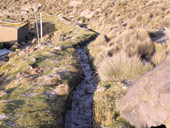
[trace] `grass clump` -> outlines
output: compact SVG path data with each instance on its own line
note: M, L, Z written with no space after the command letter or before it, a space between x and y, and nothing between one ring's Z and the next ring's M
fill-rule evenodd
M152 57L152 61L154 64L156 66L161 63L166 56L168 51L168 46L167 45L163 45L159 43L155 43L155 52L153 56Z
M155 49L154 46L153 42L152 42L150 37L148 31L144 29L136 29L132 30L127 30L120 35L116 40L117 46L121 46L126 53L130 56L137 55L143 58L147 57L151 57L153 54Z
M120 54L122 55L116 54L118 55L113 55L112 57L108 57L104 58L102 62L97 70L100 78L101 78L102 81L111 80L116 80L131 79L145 73L153 68L152 67L150 64L149 64L142 62L139 56L136 56L130 57L125 54Z
M99 35L96 40L89 44L88 47L88 51L91 57L91 58L93 61L97 59L95 58L100 58L98 57L100 54L104 49L107 45L108 43L108 37L105 35ZM96 66L96 62L94 62L95 64Z
M93 126L94 128L98 128L102 126L104 126L110 128L134 128L129 123L122 118L121 113L119 109L119 104L123 95L124 95L126 91L121 88L124 86L122 83L118 82L110 82L106 81L108 82L100 82L98 86L106 88L106 91L99 91L95 92L94 99L94 121Z
M143 18L142 15L138 15L137 17L136 15L136 21L138 22L142 21Z
M144 29L132 29L134 30L128 29L120 35L115 39L113 44L112 45L108 45L108 47L104 49L108 56L112 56L121 52L122 51L127 54L127 55L131 57L132 56L136 55L142 58L142 59L151 58L155 50L155 48L153 42L152 42L148 31Z
M101 88L102 91L96 91L94 95L94 120L93 127L96 128L104 126L110 128L123 128L121 127L130 128L135 128L121 117L121 113L119 109L119 104L123 96L126 92L127 85L123 84L123 81L128 81L128 85L133 82L136 78L145 73L151 70L153 66L145 61L144 60L152 57L153 53L155 52L155 48L153 43L150 38L148 31L144 29L129 29L124 32L116 37L116 39L113 39L107 42L102 40L105 39L101 36L98 37L96 41L92 42L88 47L89 52L91 56L100 79L101 80L98 85L98 88Z
M170 27L170 22L169 24L170 18L170 16L169 16L165 18L162 22L161 26L164 27Z

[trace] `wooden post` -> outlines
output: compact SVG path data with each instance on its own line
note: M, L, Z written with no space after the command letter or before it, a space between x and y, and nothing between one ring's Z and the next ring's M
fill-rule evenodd
M142 28L144 28L144 23L142 21Z
M36 26L37 32L38 44L39 45L40 45L39 32L39 30L37 20L37 16L35 15Z
M43 33L42 20L42 13L40 13L40 33L41 37L40 35L41 39L42 41Z

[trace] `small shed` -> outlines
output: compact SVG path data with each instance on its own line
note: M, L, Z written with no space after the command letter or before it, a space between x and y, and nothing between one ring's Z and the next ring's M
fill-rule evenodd
M0 43L9 43L22 42L20 41L24 40L28 33L28 23L26 22L17 22L13 20L10 20L0 19Z

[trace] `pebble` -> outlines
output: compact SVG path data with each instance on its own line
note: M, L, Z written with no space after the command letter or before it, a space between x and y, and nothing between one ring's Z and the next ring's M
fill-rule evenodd
M126 86L122 86L123 91L124 90L127 90L129 88Z
M6 119L7 117L7 115L5 114L1 114L0 116L0 120Z
M106 87L99 87L101 88L97 88L96 92L102 92L106 90Z

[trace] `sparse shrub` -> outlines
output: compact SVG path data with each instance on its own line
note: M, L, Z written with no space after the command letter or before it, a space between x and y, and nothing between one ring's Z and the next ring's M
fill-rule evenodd
M156 3L156 1L149 1L147 5L148 7L151 6L155 5Z
M123 49L123 46L121 45L115 45L117 46L113 46L107 49L107 54L109 57L113 56L113 55L118 53L119 52Z
M105 58L108 56L106 52L104 51L101 52L101 53L97 55L95 59L94 64L96 67L100 67L99 66L102 62L104 59Z
M129 29L134 29L136 27L136 23L134 21L132 24L131 22L128 26Z
M96 39L96 43L100 45L107 44L108 41L108 37L105 35L101 35Z
M117 56L122 56L122 54L127 54L125 55L129 57L138 56L139 58L146 59L151 58L155 50L154 45L150 38L149 34L146 30L142 29L136 29L134 30L128 30L123 33L118 37L116 38L115 42L110 45L107 45L107 48L104 48L102 44L102 48L104 50L97 53L99 54L96 54L96 57L94 62L95 66L101 68L101 65L106 61L111 58ZM109 68L108 70L110 70ZM109 62L110 64L110 61Z
M152 58L152 63L153 61L154 65L157 65L163 61L163 60L166 56L167 50L168 52L168 47L166 45L158 44L160 43L155 43L155 53Z
M150 27L151 25L151 28L156 29L160 28L162 25L162 23L163 17L159 17L161 16L157 17L152 20L151 21L149 24Z
M138 15L137 17L136 15L136 21L138 22L142 21L143 18L142 15Z
M166 17L163 21L161 25L163 26L161 27L170 27L170 16L168 17Z
M161 11L157 10L158 11L154 11L154 16L156 17L157 16L161 16L163 13Z
M142 21L146 23L149 23L151 19L151 14L149 13L147 13L143 15L143 20Z
M166 56L166 52L157 52L153 55L152 59L152 63L153 61L154 65L157 65L161 63L165 57Z
M167 9L165 12L166 15L170 14L170 9Z
M82 23L85 24L87 20L85 17L82 17Z
M135 56L131 57L128 56L124 53L120 54L122 55L118 54L111 57L107 57L105 58L104 59L100 65L97 71L98 71L99 76L102 81L111 80L118 80L129 79L134 78L142 74L143 74L152 69L152 66L150 64L146 63L145 63L141 61L139 56Z

